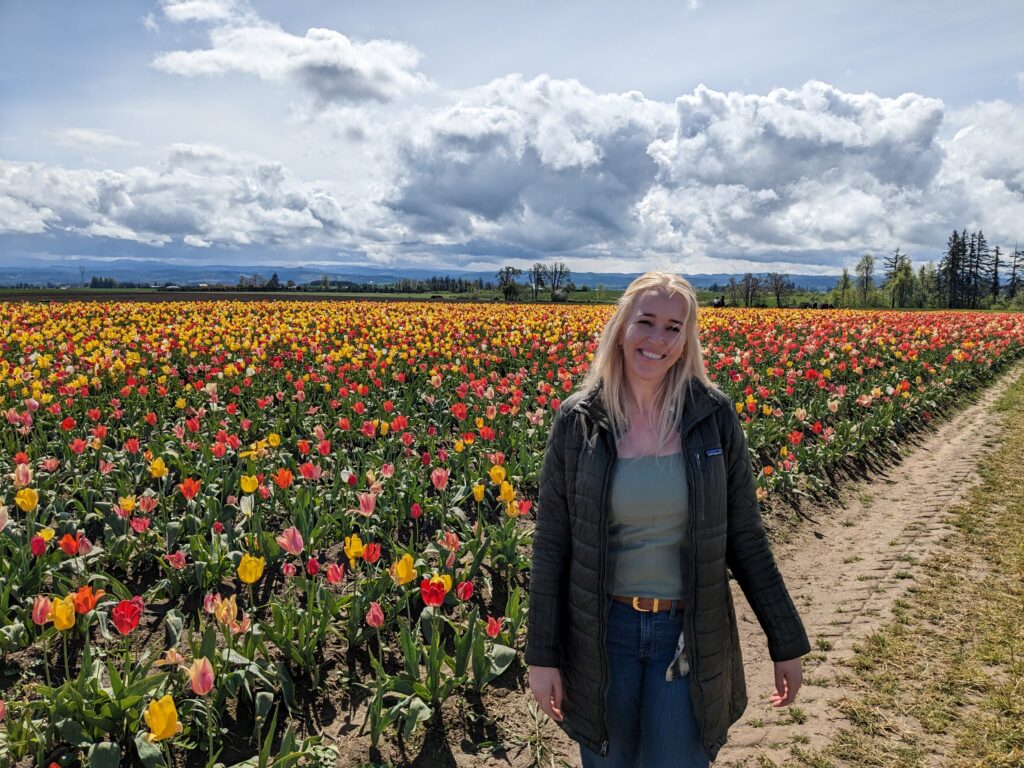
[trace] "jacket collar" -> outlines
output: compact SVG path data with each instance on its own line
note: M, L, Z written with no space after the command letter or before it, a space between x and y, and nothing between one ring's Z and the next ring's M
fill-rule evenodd
M716 404L710 389L700 380L691 380L679 426L679 432L684 437L697 424L715 410ZM571 409L586 416L590 421L609 433L613 432L611 422L600 396L602 384L583 394Z

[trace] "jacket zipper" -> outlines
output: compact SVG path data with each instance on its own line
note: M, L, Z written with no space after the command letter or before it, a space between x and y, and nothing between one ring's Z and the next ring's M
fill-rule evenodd
M599 586L600 601L599 648L601 659L601 695L600 699L602 728L603 728L600 756L607 757L609 747L608 730L606 720L606 707L608 680L608 662L606 648L608 602L606 596L606 571L608 511L609 501L608 495L612 474L617 456L617 450L613 439L605 439L609 449L609 460L606 467L602 493L602 501L599 520L600 545L599 550L599 571L601 582ZM609 433L605 432L607 438Z
M690 649L690 672L693 676L693 681L696 685L700 710L703 711L704 693L697 670L696 657L695 624L696 569L693 565L696 549L697 515L691 513L689 517L689 533L691 560L688 567L693 576L690 580L688 601L689 615L684 625L689 635L687 643ZM693 453L697 470L688 479L688 484L691 507L700 505L699 515L702 521L705 517L705 512L698 498L697 484L703 481L701 458L700 451ZM703 743L704 731L703 724L697 718L697 725L700 738Z
M701 451L696 451L694 455L696 463L698 477L697 480L701 484L699 497L702 502L703 500L703 463ZM700 507L699 513L701 521L706 519L706 503L701 503L696 506Z

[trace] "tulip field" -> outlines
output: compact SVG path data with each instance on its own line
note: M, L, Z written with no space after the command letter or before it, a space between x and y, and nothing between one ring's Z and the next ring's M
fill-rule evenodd
M553 413L582 380L610 306L323 302L0 303L0 409L0 765L331 765L331 744L305 714L329 699L335 719L354 718L347 735L368 750L443 725L444 702L455 697L485 703L488 687L521 680L532 525L539 467ZM710 376L733 400L747 431L760 499L780 501L824 492L844 468L898 451L900 441L1024 354L1024 314L702 309L702 337Z

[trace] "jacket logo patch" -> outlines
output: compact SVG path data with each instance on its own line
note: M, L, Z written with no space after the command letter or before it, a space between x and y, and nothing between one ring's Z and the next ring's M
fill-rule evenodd
M710 457L711 456L717 456L723 454L723 449L719 447L720 448L714 448L706 450L706 455Z

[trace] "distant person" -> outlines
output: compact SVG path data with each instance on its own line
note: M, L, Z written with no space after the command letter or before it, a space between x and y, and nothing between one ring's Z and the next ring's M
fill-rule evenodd
M768 700L778 708L794 701L802 681L801 656L810 650L805 631L773 558L761 520L744 433L731 400L711 384L705 371L699 337L696 292L686 280L668 273L646 273L629 285L603 332L593 363L579 390L562 403L553 421L541 472L531 580L526 657L530 687L541 708L581 745L583 768L640 766L647 768L707 766L726 741L728 727L742 715L747 703L737 627L725 569L730 568L762 624L774 664L776 691Z

